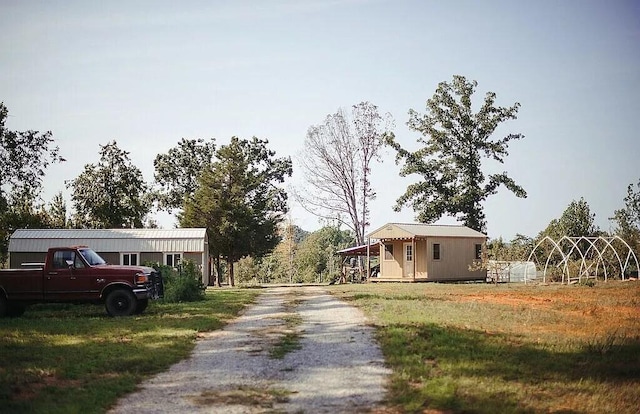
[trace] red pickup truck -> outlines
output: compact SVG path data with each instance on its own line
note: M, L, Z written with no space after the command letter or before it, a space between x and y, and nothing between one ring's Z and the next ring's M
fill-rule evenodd
M157 299L163 297L163 283L160 273L149 267L109 265L96 253L88 247L75 247L53 248L48 249L45 263L23 264L24 269L0 269L0 316L20 316L29 304L51 302L92 303L104 303L107 313L112 316L126 316L143 312L146 308L150 299Z

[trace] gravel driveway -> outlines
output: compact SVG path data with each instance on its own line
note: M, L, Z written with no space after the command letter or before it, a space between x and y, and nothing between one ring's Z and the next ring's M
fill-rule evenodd
M384 365L383 357L362 312L330 295L320 287L289 287L285 288L269 288L238 318L221 330L206 334L197 344L191 357L143 383L138 391L118 401L110 413L278 413L354 413L374 412L379 409L385 393L384 387L389 371Z

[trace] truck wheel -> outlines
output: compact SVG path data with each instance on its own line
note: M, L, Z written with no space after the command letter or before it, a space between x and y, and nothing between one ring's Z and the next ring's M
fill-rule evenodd
M135 312L137 314L141 314L147 308L149 301L149 299L141 299L137 301L137 304Z
M3 317L7 315L7 309L8 305L7 304L7 300L4 295L4 294L0 292L0 317Z
M106 298L105 305L107 313L111 316L128 316L134 314L136 309L137 301L135 297L131 291L123 289L118 289L109 293Z

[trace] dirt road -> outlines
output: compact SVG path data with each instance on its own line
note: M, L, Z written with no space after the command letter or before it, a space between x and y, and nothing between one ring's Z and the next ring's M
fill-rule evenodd
M198 342L192 356L142 384L140 390L120 400L110 413L116 414L137 413L260 413L268 412L301 413L360 413L377 411L384 397L384 388L389 372L384 366L382 354L373 339L373 330L366 326L365 316L357 309L333 297L319 287L267 288L257 302L223 330L208 334Z

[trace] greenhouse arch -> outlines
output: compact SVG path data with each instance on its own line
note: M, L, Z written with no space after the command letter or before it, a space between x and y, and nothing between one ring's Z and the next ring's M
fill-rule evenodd
M637 256L627 242L617 236L579 237L564 236L558 240L546 236L535 245L526 261L534 261L539 268L543 268L543 282L546 282L547 273L550 267L562 270L562 283L573 283L591 279L596 279L599 275L603 275L605 282L610 277L618 276L624 281L633 270L637 274L640 267ZM541 255L544 262L544 267L538 259Z

